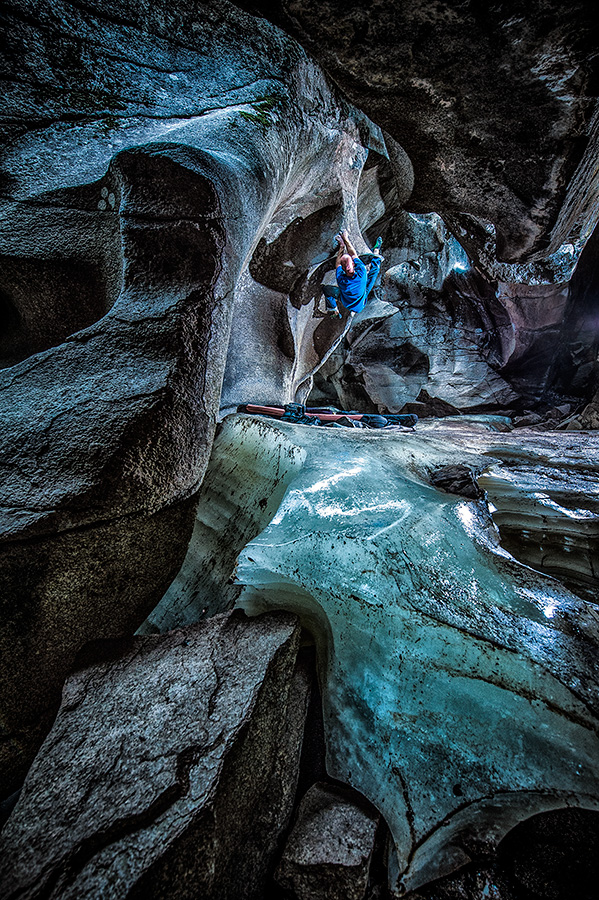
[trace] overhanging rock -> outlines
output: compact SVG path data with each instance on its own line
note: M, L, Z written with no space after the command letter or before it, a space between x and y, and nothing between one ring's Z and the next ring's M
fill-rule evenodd
M261 13L296 37L360 108L404 146L415 169L414 189L409 208L413 211L474 216L493 222L497 229L499 258L508 261L554 253L564 241L575 240L596 221L599 186L596 161L599 136L595 67L596 39L595 10L585 1L566 9L559 0L546 0L525 9L516 2L490 6L459 0L441 0L435 3L398 4L395 0L382 0L372 9L335 0L237 0L238 5Z
M149 7L102 0L87 7L58 2L30 13L16 0L7 6L6 70L18 73L3 97L3 127L9 140L2 159L0 317L7 326L0 338L2 426L0 430L0 645L1 795L19 785L58 707L62 683L78 649L88 640L135 631L170 584L184 558L193 525L195 503L212 444L220 401L233 407L246 400L293 399L295 388L317 364L342 329L318 310L319 281L304 285L308 271L332 268L331 232L345 223L357 228L356 193L369 144L385 149L381 130L343 102L298 44L274 27L218 0L205 5L156 2ZM258 244L280 269L274 290L255 281L248 269L272 286L271 265L259 266ZM289 299L297 278L306 289Z

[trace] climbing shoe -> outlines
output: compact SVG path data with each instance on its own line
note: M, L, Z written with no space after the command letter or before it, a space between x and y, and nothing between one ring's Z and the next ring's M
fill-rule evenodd
M376 240L375 243L373 247L373 251L377 250L381 250L380 249L382 245L382 237L379 236Z

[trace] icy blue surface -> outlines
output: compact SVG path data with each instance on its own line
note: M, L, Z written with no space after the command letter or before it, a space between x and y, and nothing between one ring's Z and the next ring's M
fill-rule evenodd
M430 468L457 462L485 465L480 432L472 432L470 446L479 446L476 454L467 451L466 429L436 433L434 427L411 433L349 431L272 423L272 427L305 451L305 460L269 526L240 555L237 576L245 586L238 604L251 614L281 608L295 611L317 639L322 685L329 774L358 788L383 812L393 834L398 858L392 861L392 889L399 894L438 877L467 861L470 841L495 843L517 822L543 810L571 805L599 808L598 671L598 618L596 608L569 593L563 586L517 562L500 548L486 505L441 492L426 482Z

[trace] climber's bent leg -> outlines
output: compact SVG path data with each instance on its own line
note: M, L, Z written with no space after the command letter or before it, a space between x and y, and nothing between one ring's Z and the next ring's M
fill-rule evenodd
M325 304L327 313L339 316L342 316L338 309L337 301L341 299L341 294L339 288L333 285L322 284L321 289L325 298Z
M370 271L368 272L366 284L366 296L368 297L374 287L379 275L382 263L381 257L373 254L370 260Z

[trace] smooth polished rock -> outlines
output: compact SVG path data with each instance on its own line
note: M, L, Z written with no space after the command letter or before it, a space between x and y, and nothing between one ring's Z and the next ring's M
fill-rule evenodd
M596 352L597 312L596 300L599 289L599 227L596 227L593 233L586 242L570 284L570 295L571 307L567 320L568 328L564 335L562 344L555 366L556 386L563 391L570 391L574 397L585 400L590 398L599 386L599 363Z
M531 569L502 548L489 511L483 501L468 501L435 489L429 482L429 470L460 460L476 469L528 459L529 472L551 463L583 507L588 481L575 478L579 465L599 472L599 442L588 438L578 443L567 433L531 435L528 447L523 432L496 432L483 421L470 423L459 418L417 426L415 434L317 429L274 422L270 427L304 450L307 459L289 487L272 522L242 553L236 575L245 587L238 603L251 613L280 608L295 611L316 639L322 683L328 774L357 788L382 812L391 829L397 854L389 860L392 891L414 889L467 863L474 846L494 846L513 826L533 813L574 805L599 810L598 669L599 623L595 606L573 595L557 581Z
M247 15L226 2L130 4L127 0L100 0L84 7L57 1L31 10L27 2L12 0L7 6L6 75L11 85L1 99L6 138L0 211L0 318L4 327L0 343L0 559L1 655L0 700L1 797L19 784L58 708L61 685L79 647L88 640L134 632L162 596L183 562L194 526L194 506L210 452L220 406L252 400L290 399L343 331L317 310L321 289L315 284L290 300L291 285L319 266L332 268L330 235L343 221L357 229L357 186L370 146L381 160L388 151L381 130L339 98L325 77L297 43L266 22ZM251 273L279 290L270 293Z
M1 833L0 890L4 898L60 898L66 900L85 898L204 898L259 900L292 809L310 684L307 672L297 661L300 632L295 617L281 612L249 621L235 612L167 635L98 642L85 648L79 668L67 681L59 714L28 775L16 808Z
M316 377L316 388L342 408L396 413L404 410L426 415L453 414L461 410L522 408L537 404L555 384L559 395L569 396L569 386L560 378L555 359L573 342L571 319L580 315L581 298L568 287L578 255L566 250L554 255L553 265L499 265L486 257L484 262L471 260L456 237L437 214L415 216L394 208L390 196L385 216L371 228L384 232L385 271L379 293L383 301L392 305L397 314L382 321L368 320L369 310L366 306L360 331L352 329ZM588 333L583 351L592 352Z
M275 873L275 878L281 886L292 891L297 900L364 900L378 822L378 814L364 803L364 799L352 789L321 782L313 785L302 799L281 860Z

